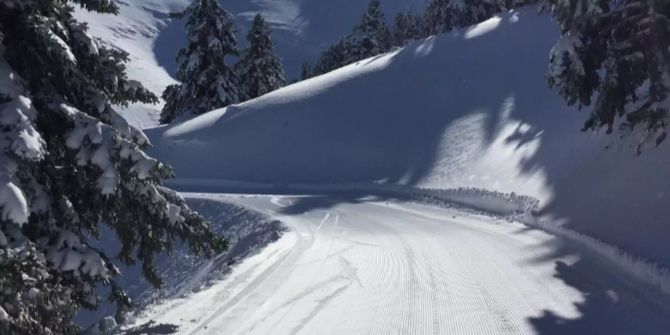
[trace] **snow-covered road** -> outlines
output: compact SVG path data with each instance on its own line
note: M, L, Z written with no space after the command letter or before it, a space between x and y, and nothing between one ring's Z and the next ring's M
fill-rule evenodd
M219 195L200 195L234 202L271 214L286 223L290 229L280 240L242 263L223 281L190 296L152 307L139 322L153 321L180 325L179 334L551 334L670 334L670 316L667 301L615 273L605 265L554 237L524 226L442 208L374 199L315 197L243 197Z

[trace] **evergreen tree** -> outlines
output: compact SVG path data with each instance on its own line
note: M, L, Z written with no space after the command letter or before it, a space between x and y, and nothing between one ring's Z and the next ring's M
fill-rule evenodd
M322 53L320 57L315 64L312 71L312 76L317 76L331 71L346 65L349 64L345 44L346 43L342 40L332 46L328 49Z
M408 10L397 14L394 21L393 36L394 41L397 46L404 46L408 41L418 39L424 37L422 26L421 19L417 14L410 10Z
M610 132L616 119L625 116L625 123L631 127L641 124L651 131L656 131L664 128L670 106L669 92L670 88L670 53L668 49L670 42L670 6L667 1L625 0L614 2L603 0L586 0L577 2L564 0L544 0L544 7L550 9L561 25L562 36L552 50L548 78L549 85L557 89L569 104L575 104L581 107L593 105L584 129L607 127ZM658 140L665 137L663 130Z
M345 41L347 64L384 53L390 49L392 42L392 36L386 24L381 4L379 0L370 0L366 13L362 16L361 21L353 30L351 34L347 37Z
M424 14L424 33L427 35L441 34L450 31L454 28L454 16L456 15L451 4L451 0L431 0Z
M238 86L238 79L233 71L225 62L226 57L232 55L237 56L239 53L233 29L233 19L230 13L221 8L217 0L197 0L183 12L174 16L187 18L187 46L179 52L177 59L178 65L177 78L182 84L168 87L162 95L166 103L161 114L161 123L167 123L184 114L200 114L232 104L239 102L243 95Z
M304 80L310 78L312 75L312 70L311 65L309 62L305 62L302 64L300 80Z
M323 74L363 59L378 55L389 50L393 42L393 36L385 23L383 11L379 0L370 0L366 13L362 17L360 23L354 27L351 33L345 38L341 40L322 53L311 71L313 76Z
M455 27L466 27L486 20L490 18L494 15L503 11L507 8L504 0L470 0L466 1L460 0L452 0L451 5L454 12L452 24Z
M277 56L273 53L273 45L270 36L271 32L270 28L260 14L255 16L251 29L246 36L250 46L242 52L242 57L236 67L237 72L240 78L240 87L248 99L252 99L275 90L285 85L284 72L281 62Z
M141 131L129 125L112 106L136 102L156 103L157 98L137 82L128 79L125 72L126 52L106 47L88 35L86 25L74 19L72 5L60 0L25 1L21 0L2 0L0 4L0 148L0 334L75 334L80 329L70 320L80 308L95 308L100 302L96 286L107 285L112 300L124 306L131 302L113 279L119 273L113 262L140 263L146 279L157 286L161 283L154 266L155 255L169 250L176 240L185 241L196 252L217 252L225 248L225 242L214 236L202 218L190 210L176 193L161 186L163 180L171 175L170 169L144 153L149 143ZM111 239L115 237L102 234L103 224L118 238L121 248L118 255L110 255L91 246L93 239ZM104 0L73 0L87 10L110 14L119 12L115 2Z
M432 0L429 4L424 17L425 33L429 35L444 33L450 31L455 28L460 28L469 26L487 20L497 13L533 2L535 0L470 0L466 1L462 0Z

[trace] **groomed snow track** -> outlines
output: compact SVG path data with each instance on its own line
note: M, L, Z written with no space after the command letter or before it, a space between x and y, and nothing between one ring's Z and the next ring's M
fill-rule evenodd
M320 196L268 197L191 194L190 197L217 198L238 203L275 216L288 224L291 231L260 253L246 260L225 280L189 297L153 307L138 322L154 321L179 325L179 334L591 334L670 334L670 306L664 297L623 276L568 242L525 226L448 209L370 198Z

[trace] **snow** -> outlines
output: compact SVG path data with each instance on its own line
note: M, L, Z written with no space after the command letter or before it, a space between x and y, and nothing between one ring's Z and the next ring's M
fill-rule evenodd
M19 166L14 159L24 159L30 161L37 161L43 157L45 144L33 126L36 111L32 105L32 101L23 95L21 80L4 60L0 57L0 95L10 99L9 101L0 104L0 165L0 218L4 221L8 221L20 225L28 222L29 208L26 196L18 186L15 177ZM3 233L0 239L0 246L7 246L7 238ZM41 195L37 193L35 201L41 200Z
M2 220L8 220L18 224L23 224L27 222L29 213L28 212L28 205L23 193L14 183L5 181L3 177L0 181L0 206L2 209L1 216ZM1 160L0 163L4 163Z
M77 62L76 58L70 49L69 45L64 41L50 29L48 29L48 35L47 35L51 40L53 43L53 45L60 49L61 52L65 54L65 59L74 64L78 63Z
M172 226L173 225L181 222L185 219L180 215L181 209L180 207L172 204L168 204L167 214L168 220Z
M584 66L581 61L581 60L577 55L576 49L583 48L583 44L580 37L577 32L568 32L560 38L551 51L551 58L561 59L560 61L550 63L549 76L554 77L558 77L562 75L563 69L569 68L577 74L583 76L584 74ZM567 57L570 66L567 66L566 61L563 57Z
M77 235L70 231L61 229L58 233L54 241L41 240L37 244L45 250L46 260L53 265L56 270L63 272L71 272L76 276L85 275L93 278L104 277L108 277L108 271L104 261L98 253L84 245Z
M645 291L592 256L564 240L517 223L500 223L490 218L444 209L379 198L338 198L315 196L278 197L226 196L228 200L273 215L287 224L291 231L256 255L246 259L227 278L200 292L152 306L135 323L142 324L149 321L180 326L177 334L317 334L327 332L333 334L588 334L600 332L610 334L655 334L670 330L670 319L660 306L668 306L667 298Z
M464 36L465 39L470 39L479 37L484 35L494 30L499 26L501 19L500 17L495 17L493 18L466 30ZM509 20L510 23L514 23L519 18L512 16Z
M0 139L0 148L11 152L18 156L31 160L36 160L41 158L44 153L44 144L42 138L32 126L32 121L35 117L35 110L32 105L32 101L23 95L10 96L13 100L0 105L0 124L4 129L3 135Z
M468 29L415 42L404 48L284 88L249 102L214 111L182 123L148 130L154 149L149 153L173 166L178 177L185 180L231 180L282 186L289 184L385 184L434 189L474 188L503 193L529 196L539 201L538 215L542 222L556 224L594 238L666 267L670 264L670 249L666 248L670 212L665 195L670 191L670 185L658 180L670 180L670 146L647 144L638 158L635 152L640 135L632 133L579 132L587 115L565 106L565 102L546 85L547 58L560 32L551 18L537 14L534 7L519 11L508 13ZM465 38L471 31L481 31L475 38Z

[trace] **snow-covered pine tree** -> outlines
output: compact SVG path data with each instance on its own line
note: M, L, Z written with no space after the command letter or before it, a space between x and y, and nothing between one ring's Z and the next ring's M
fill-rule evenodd
M346 64L348 64L386 52L390 49L392 42L392 35L386 24L381 4L379 0L370 0L366 13L362 17L360 22L345 40L346 59Z
M580 107L593 106L584 129L607 127L610 132L616 119L624 116L628 126L643 125L650 131L660 131L659 141L666 137L664 130L670 107L670 12L670 4L666 1L638 0L625 0L614 2L603 0L570 1L566 0L544 0L544 7L551 11L560 23L562 36L552 50L548 75L549 86L556 88L569 104L576 104Z
M241 58L236 66L236 70L240 79L240 87L247 99L252 99L275 90L285 85L284 72L280 59L274 54L272 41L270 36L271 32L270 28L261 15L257 14L247 35L247 39L249 43L249 47L243 50Z
M481 22L490 18L497 13L533 2L535 0L436 0L432 0L427 7L424 19L425 31L428 35L444 33L456 28L466 27Z
M455 27L466 27L486 20L490 18L495 14L503 11L506 9L505 0L451 0L451 5L454 12L452 24Z
M331 71L346 65L349 64L348 61L345 45L345 41L341 40L322 53L321 55L313 67L311 75L313 76L317 76Z
M0 0L0 174L0 334L76 334L79 328L70 320L79 308L96 308L100 300L95 287L101 284L108 286L111 299L120 304L128 304L129 300L113 279L119 273L113 262L140 263L146 279L156 286L161 282L154 268L155 255L169 250L175 241L183 240L196 252L219 252L226 243L213 235L202 218L190 210L176 193L161 186L162 180L172 175L170 169L144 153L149 143L141 131L129 125L114 109L113 104L123 105L132 102L156 102L157 98L137 82L127 79L124 63L128 57L125 52L107 47L88 35L86 25L73 19L73 3L100 13L116 14L119 9L112 0L40 1ZM119 254L110 255L91 246L93 239L115 240L114 236L101 235L103 231L110 231L119 240Z
M428 36L429 35L441 34L450 31L454 28L453 22L455 13L451 4L451 0L431 0L426 9L423 20L424 28L424 34Z
M187 46L180 51L177 57L178 69L176 76L181 83L167 88L163 95L165 102L161 115L160 123L167 123L184 114L200 114L232 104L239 102L243 95L238 85L238 79L233 70L226 63L226 56L237 56L239 52L234 32L232 15L221 7L217 0L197 0L183 12L175 15L177 17L186 17Z
M403 46L409 41L424 37L422 24L420 16L411 10L406 10L408 11L399 12L394 19L394 25L392 31L395 46Z

